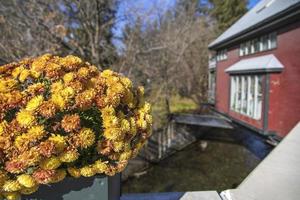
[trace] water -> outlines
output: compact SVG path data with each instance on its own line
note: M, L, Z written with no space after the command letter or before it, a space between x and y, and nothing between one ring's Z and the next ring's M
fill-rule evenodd
M182 129L196 137L198 140L182 150L163 160L156 164L150 164L146 174L139 177L133 177L122 183L122 189L123 193L142 193L165 192L205 191L206 190L216 190L220 192L224 190L236 188L247 176L273 148L265 142L266 138L252 131L237 124L231 124L235 127L232 129L222 129L194 126L176 125L173 131L173 136L180 133ZM203 149L204 143L207 142L207 148Z
M204 151L201 145L202 141L199 140L181 151L176 153L157 164L152 164L145 175L138 178L130 178L122 184L122 189L123 193L140 193L163 192L174 192L193 191L214 190L221 191L237 187L242 181L260 162L260 158L252 153L243 146L234 142L228 141L228 142L213 140L206 140L207 144L207 148Z

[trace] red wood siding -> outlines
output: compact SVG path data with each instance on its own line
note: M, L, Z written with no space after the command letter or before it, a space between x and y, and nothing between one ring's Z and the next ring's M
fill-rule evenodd
M269 125L268 129L276 131L279 135L284 136L295 126L300 119L300 21L298 23L284 29L279 32L278 37L278 47L274 54L278 59L285 67L282 73L278 74L271 74L270 88L269 121Z
M257 121L235 112L229 110L230 82L229 75L224 71L233 64L242 59L269 54L274 54L285 67L282 73L270 74L269 108L267 130L276 132L281 136L286 135L300 119L300 21L294 24L281 29L277 31L277 48L275 49L247 56L239 57L239 47L237 46L228 50L228 60L217 62L216 93L216 102L215 106L217 110L261 130L263 129L264 103L263 104L263 110L261 120Z
M228 52L228 58L227 60L219 61L217 64L217 68L216 87L216 102L215 100L216 109L221 112L224 113L228 114L229 100L230 91L229 90L230 82L230 78L228 74L224 72L228 67L235 63L239 60L238 51L237 47L233 49L229 49Z

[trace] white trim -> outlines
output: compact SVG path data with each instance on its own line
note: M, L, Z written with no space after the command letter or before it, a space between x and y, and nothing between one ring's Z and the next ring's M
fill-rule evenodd
M248 81L248 85L247 92L248 93L247 98L247 115L250 115L250 105L251 91L250 92L251 88L251 76L247 76Z
M282 71L284 67L282 63L272 54L268 54L270 55L266 55L252 58L240 60L240 61L234 64L225 70L225 72L230 73L235 73L250 72L248 73L255 72L275 72Z
M254 119L259 120L261 119L262 105L262 76L260 75L251 75L243 76L245 75L240 75L238 76L231 76L230 101L230 109L241 114L245 115Z

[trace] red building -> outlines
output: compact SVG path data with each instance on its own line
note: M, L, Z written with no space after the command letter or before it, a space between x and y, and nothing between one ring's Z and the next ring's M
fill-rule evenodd
M216 110L238 122L263 134L276 134L283 137L300 121L300 0L261 0L257 5L248 12L214 41L209 46L215 59L210 59L209 64L209 101L214 104Z

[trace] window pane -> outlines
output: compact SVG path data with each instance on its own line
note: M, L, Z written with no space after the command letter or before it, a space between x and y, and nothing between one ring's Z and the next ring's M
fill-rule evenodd
M251 40L251 44L250 47L251 51L250 52L251 54L255 53L254 42L254 40Z
M276 48L277 46L277 35L274 31L274 33L271 33L270 36L270 49Z
M244 51L245 45L243 42L240 46L240 52L239 50L240 56L242 56L244 55Z
M241 112L241 107L242 97L241 99L242 95L242 80L240 76L238 78L238 92L237 96L238 94L237 101L237 111L240 112Z
M268 49L268 36L262 36L261 39L260 51L264 51Z
M247 55L251 53L251 43L249 40L247 43L246 41L245 51L245 55Z
M262 77L260 76L258 76L258 80L257 93L257 106L255 112L255 119L259 119L261 118L262 102Z
M247 114L247 98L248 94L247 96L248 86L248 80L246 76L243 76L243 79L244 85L242 93L243 93L242 98L243 96L242 107L242 113Z
M230 99L230 108L233 110L235 103L235 81L234 77L231 77L231 91L230 96L231 94Z
M258 52L259 50L259 46L260 44L258 39L254 39L253 42L254 53Z
M250 92L249 99L249 116L254 117L253 115L254 113L254 98L255 82L255 77L253 76L251 76Z
M234 107L235 105L234 110L237 111L238 109L238 91L240 86L239 83L239 79L237 75L235 78L235 85L236 83L235 88L235 103Z
M248 85L247 90L247 111L246 113L249 117L250 113L250 106L251 92L250 93L251 87L251 76L247 76L247 87Z

